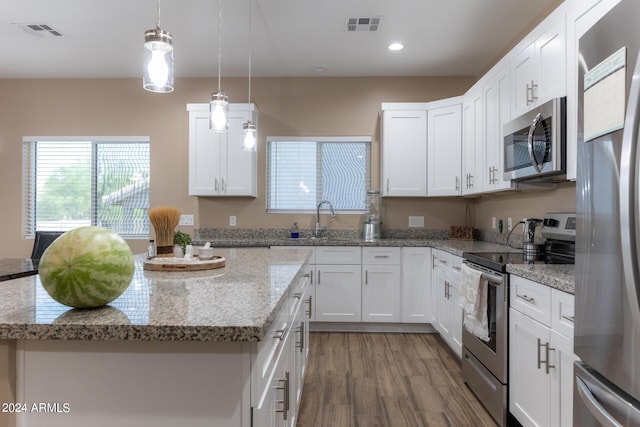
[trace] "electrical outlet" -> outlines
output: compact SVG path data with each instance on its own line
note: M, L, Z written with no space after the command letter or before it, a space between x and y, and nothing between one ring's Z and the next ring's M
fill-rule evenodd
M424 227L424 216L409 216L409 223L409 227Z
M496 230L497 224L496 217L492 217L492 229Z
M513 226L513 222L512 217L508 217L507 220L507 230L510 231L512 230Z
M232 226L236 226L236 216L233 215L229 217L229 225Z
M182 214L179 221L179 225L184 226L193 226L194 224L194 215L192 214Z

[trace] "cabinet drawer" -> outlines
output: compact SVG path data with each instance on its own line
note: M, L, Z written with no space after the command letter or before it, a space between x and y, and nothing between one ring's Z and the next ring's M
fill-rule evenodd
M553 329L571 339L574 337L574 295L563 292L556 289L551 289L551 325Z
M315 247L316 264L347 265L352 264L361 265L361 247L330 246Z
M363 260L363 264L386 265L400 265L400 248L396 247L365 247L362 254Z
M510 306L515 309L541 323L548 327L551 325L551 288L524 278L517 276L511 275L510 292Z

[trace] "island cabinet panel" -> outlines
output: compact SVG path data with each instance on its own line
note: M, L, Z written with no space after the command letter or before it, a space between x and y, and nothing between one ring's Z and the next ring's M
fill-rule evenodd
M24 412L17 414L17 425L24 427L113 427L174 427L180 425L193 427L218 425L233 426L249 426L250 420L250 358L247 343L79 341L29 340L18 342L17 370L18 374L17 395L19 401L29 405Z

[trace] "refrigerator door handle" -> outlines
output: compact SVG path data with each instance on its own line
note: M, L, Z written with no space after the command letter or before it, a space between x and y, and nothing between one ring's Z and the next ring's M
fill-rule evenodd
M638 290L636 286L638 275L638 267L637 238L639 219L638 214L638 199L637 172L636 168L637 160L638 127L640 123L640 57L639 55L633 73L622 139L619 188L620 194L620 219L622 264L624 276L624 281L630 306L630 311L636 331L640 330L640 306Z
M578 393L584 404L593 416L605 427L622 427L613 416L606 411L593 395L581 377L577 376L575 377Z

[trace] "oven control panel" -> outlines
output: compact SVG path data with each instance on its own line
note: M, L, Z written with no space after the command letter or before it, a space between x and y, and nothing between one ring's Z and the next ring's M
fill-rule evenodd
M575 242L576 228L576 216L575 212L570 213L564 212L557 212L555 213L547 213L544 218L543 222L543 226L541 230L541 235L546 239L550 239Z

